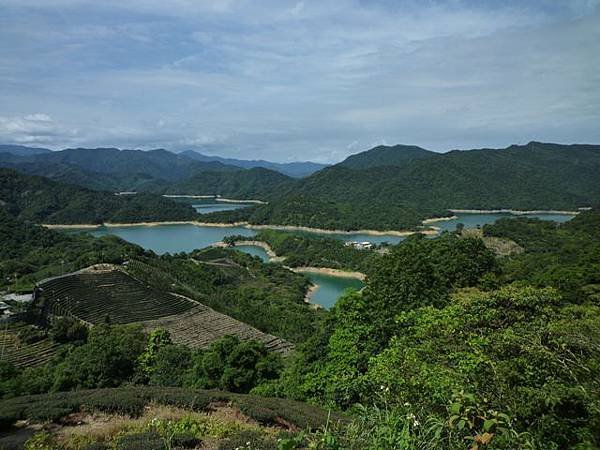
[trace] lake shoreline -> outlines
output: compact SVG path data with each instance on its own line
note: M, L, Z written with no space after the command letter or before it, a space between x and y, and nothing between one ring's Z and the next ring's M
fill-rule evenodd
M307 290L304 298L304 302L310 305L323 308L321 307L323 306L315 303L312 303L311 299L320 288L319 284L315 284L311 283Z
M397 236L402 237L420 233L421 234L429 235L436 234L435 230L426 229L424 230L411 231L407 230L388 230L384 231L376 230L353 230L349 231L345 230L325 229L300 226L278 225L255 225L249 224L245 226L250 229L260 230L265 229L270 229L284 231L300 231L312 233L323 234L359 235L360 234L375 236Z
M556 210L525 210L503 209L484 210L470 209L449 209L450 212L457 214L505 214L522 215L545 214L573 215L577 215L582 211L578 210L576 211Z
M421 230L368 230L364 229L358 230L345 230L327 229L288 225L261 225L251 224L245 221L227 223L223 222L204 222L197 220L188 220L186 221L159 221L124 223L80 224L41 224L41 226L51 229L90 229L120 227L152 227L166 225L192 225L202 227L229 228L240 227L252 230L262 230L297 231L319 234L355 235L363 234L369 236L389 236L406 237L414 234L435 235L439 234L439 228L434 226ZM429 218L422 221L423 225L444 221L459 219L455 214L511 214L517 216L539 214L578 215L585 208L575 211L551 210L524 210L502 209L487 210L465 209L448 209L454 216ZM227 199L221 199L225 202L256 202L253 200L242 201ZM207 198L201 196L197 198Z
M335 277L356 279L362 281L366 280L366 274L356 271L347 271L339 269L319 267L304 266L298 267L294 267L284 266L293 272L300 273L312 273L331 276Z
M252 199L244 199L246 200L224 198L217 195L198 195L176 194L164 194L163 197L168 198L178 198L201 199L212 199L218 202L229 203L235 203L258 204L266 204L268 203L260 200Z
M394 230L383 231L375 230L334 230L315 228L297 226L275 225L254 225L247 222L234 222L230 223L218 222L211 222L191 221L164 221L144 222L122 223L112 223L108 222L100 224L41 224L41 226L52 229L82 229L87 228L92 229L106 227L106 228L119 227L152 227L164 225L192 225L202 227L229 228L241 227L253 230L257 230L270 229L284 231L301 231L318 234L333 234L350 235L361 234L375 236L398 236L403 237L419 233L427 235L434 235L438 232L433 229L429 229L414 231L410 231L406 230L402 231Z

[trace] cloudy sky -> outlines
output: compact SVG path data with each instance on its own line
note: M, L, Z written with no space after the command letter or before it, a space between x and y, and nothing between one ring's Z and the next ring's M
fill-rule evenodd
M437 151L459 148L498 147L535 140L561 142L600 143L600 0L407 0L293 0L0 0L0 142L61 148L76 146L113 146L132 148L195 149L231 157L264 158L279 161L308 160L331 162L378 144L412 143Z

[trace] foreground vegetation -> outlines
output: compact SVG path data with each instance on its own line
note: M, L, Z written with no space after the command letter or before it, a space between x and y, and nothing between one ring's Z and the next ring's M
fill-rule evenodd
M483 229L484 235L513 241L525 251L498 259L478 237L462 233L445 233L433 240L414 235L368 262L366 286L362 292L348 292L329 313L308 310L300 297L307 281L281 267L226 249L212 249L160 257L120 241L65 236L5 219L5 226L18 225L26 243L7 241L8 260L30 280L46 269L31 256L31 266L16 266L16 262L44 247L52 254L67 241L93 255L96 244L121 263L126 260L128 273L152 288L169 286L172 291L242 316L264 328L270 327L299 345L286 359L267 351L264 344L227 337L196 351L173 343L170 335L161 329L147 335L139 326L96 325L85 336L68 326L56 326L62 344L49 364L21 369L5 362L0 367L0 390L10 413L5 424L36 414L24 406L36 399L7 399L12 396L120 386L135 393L134 385L150 386L161 391L166 387L225 390L265 397L250 402L260 410L271 397L313 403L350 415L352 423L284 443L291 448L366 449L591 449L600 447L600 210L593 209L562 225L529 219L504 220ZM268 232L264 238L313 261L331 259L348 265L354 262L325 241L321 254L312 239ZM45 417L53 420L74 410L69 393L45 398L57 411ZM64 395L66 407L52 401ZM248 441L261 448L259 436ZM113 403L127 405L128 401L120 397Z
M335 426L345 419L340 416L300 402L236 394L230 392L175 388L128 387L124 388L89 390L22 397L1 402L0 423L3 427L22 419L45 422L50 421L66 424L75 417L80 421L89 421L90 425L83 423L65 430L41 431L28 440L25 448L50 450L67 449L149 449L194 448L208 443L212 449L232 450L236 448L269 449L295 448L296 444L306 446L310 441L317 446L322 438L317 431Z
M597 448L600 444L600 305L598 301L598 230L600 215L595 209L564 225L525 220L501 222L485 231L504 237L512 236L526 249L525 253L497 260L479 240L446 234L438 239L409 238L382 258L372 270L363 294L348 294L335 305L328 328L299 348L279 380L260 388L263 393L322 402L355 412L359 427L336 435L343 448L491 448L504 449L527 448L551 449L568 448ZM549 260L557 261L554 266L543 265ZM525 264L538 269L521 270Z
M323 267L352 271L368 272L380 256L379 252L367 250L360 250L346 244L339 239L320 236L308 233L304 234L287 232L275 230L261 230L251 239L267 243L278 257L285 257L285 264L290 267L300 267L304 266ZM249 239L243 236L232 236L225 239L225 242L232 243Z

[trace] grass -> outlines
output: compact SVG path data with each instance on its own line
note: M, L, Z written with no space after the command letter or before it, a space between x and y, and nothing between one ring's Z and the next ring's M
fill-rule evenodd
M70 414L83 411L125 415L138 418L149 404L172 406L198 412L208 411L214 404L227 404L237 407L248 417L265 426L279 426L283 424L299 429L318 429L327 423L328 412L314 406L290 400L262 397L218 391L196 390L180 388L150 387L123 387L119 388L75 391L21 397L0 401L0 429L8 429L19 420L27 420L35 422L55 422ZM343 421L344 417L333 414L332 421Z

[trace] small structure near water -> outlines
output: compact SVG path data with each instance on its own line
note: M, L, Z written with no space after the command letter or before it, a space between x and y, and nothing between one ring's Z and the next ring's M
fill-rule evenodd
M345 247L346 246L352 247L359 250L370 250L374 248L374 244L368 241L359 242L355 241L349 241L345 243Z

